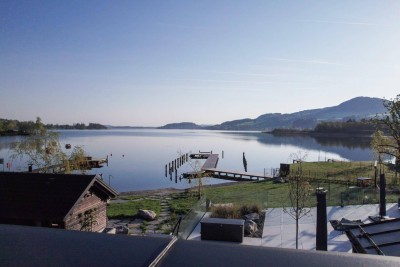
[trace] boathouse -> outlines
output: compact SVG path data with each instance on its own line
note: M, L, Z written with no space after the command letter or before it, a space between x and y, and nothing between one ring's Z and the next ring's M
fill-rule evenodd
M99 231L105 228L107 223L106 209L108 200L118 195L116 191L103 182L101 178L97 175L45 174L41 173L0 172L0 224L10 224L58 228L72 230Z

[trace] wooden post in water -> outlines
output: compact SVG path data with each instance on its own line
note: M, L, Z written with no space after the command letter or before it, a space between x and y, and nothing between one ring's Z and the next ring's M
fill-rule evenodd
M177 172L175 172L175 183L177 183Z
M224 151L222 151L222 160L224 157Z
M186 153L186 161L188 161L188 153Z
M166 163L165 168L165 177L167 177L167 169L168 167Z

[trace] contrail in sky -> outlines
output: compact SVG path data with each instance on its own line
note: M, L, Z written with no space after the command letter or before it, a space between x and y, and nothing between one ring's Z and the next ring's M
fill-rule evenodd
M342 64L334 62L318 60L300 60L296 59L280 58L278 58L268 57L264 59L267 60L277 61L286 62L302 63L313 64L320 64L329 65L344 66L344 64Z

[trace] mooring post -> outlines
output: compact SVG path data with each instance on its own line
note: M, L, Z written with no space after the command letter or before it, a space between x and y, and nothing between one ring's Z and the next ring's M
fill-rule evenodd
M222 158L224 158L224 151L222 149Z
M166 163L165 168L165 177L167 177L167 169L168 167Z
M186 153L186 161L188 161L188 153Z

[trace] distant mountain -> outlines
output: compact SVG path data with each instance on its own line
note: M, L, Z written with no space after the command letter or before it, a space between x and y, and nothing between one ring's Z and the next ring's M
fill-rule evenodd
M366 97L357 97L342 103L337 106L317 109L306 110L289 114L273 113L264 114L255 119L244 119L225 122L221 124L212 126L206 128L216 130L272 130L278 128L312 129L320 121L332 121L339 120L371 118L377 114L381 114L385 112L385 109L383 105L383 99Z
M161 129L198 129L221 130L254 130L256 131L271 130L278 128L312 129L321 121L341 121L351 119L357 120L364 119L368 119L373 117L377 114L383 114L386 110L383 105L384 99L365 97L357 97L344 102L336 106L317 109L306 110L288 114L272 113L263 114L255 119L248 118L224 122L220 124L211 126L201 126L191 122L175 123L168 124L158 128Z
M158 127L158 129L205 129L206 127L201 126L194 123L188 122L182 122L180 123L173 123L165 125L161 127Z

